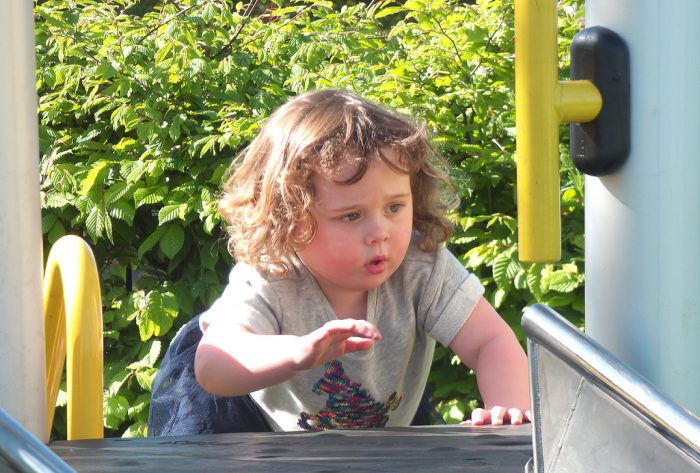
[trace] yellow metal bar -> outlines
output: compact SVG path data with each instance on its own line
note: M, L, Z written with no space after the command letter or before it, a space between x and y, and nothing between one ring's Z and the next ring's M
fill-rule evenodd
M535 1L531 0L515 0L515 44L516 132L518 221L519 259L525 262L551 262L559 260L561 251L560 238L559 173L558 136L559 117L556 105L558 92L557 61L557 21L556 0Z
M602 107L602 98L600 93L596 86L591 82L586 80L577 80L573 81L559 82L557 102L557 108L561 122L570 123L584 123L592 121L599 113Z
M65 358L67 367L68 419L67 440L103 438L103 367L102 308L98 273L93 253L85 241L76 236L64 236L54 244L49 254L44 279L44 315L46 338L46 365L47 395L46 400L49 435L52 425L57 395Z
M515 0L515 42L516 132L519 259L524 262L556 262L561 256L559 161L559 125L563 122L589 122L597 116L602 106L601 96L597 88L589 81L558 82L557 35L557 0Z

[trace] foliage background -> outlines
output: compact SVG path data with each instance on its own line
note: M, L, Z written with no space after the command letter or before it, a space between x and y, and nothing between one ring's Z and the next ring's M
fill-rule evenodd
M580 326L583 321L583 179L569 163L566 136L562 135L562 208L563 256L561 264L520 264L517 259L515 178L513 2L492 0L462 2L439 0L378 1L350 4L324 1L275 1L265 5L224 0L109 0L38 0L35 6L43 210L44 254L59 237L68 233L81 235L91 243L101 270L104 311L106 436L138 436L146 433L151 382L170 340L184 323L211 304L221 291L232 263L215 205L222 176L233 157L252 139L267 116L288 97L313 88L343 87L414 117L428 126L440 151L449 159L461 201L453 216L457 230L449 246L469 270L477 274L486 286L486 295L522 340L519 320L523 307L537 301L549 304ZM430 380L439 415L447 422L460 422L480 401L473 374L463 367L447 348L437 348ZM582 25L582 0L560 0L560 51L562 78L567 77L569 41ZM58 408L53 435L65 437L65 409Z

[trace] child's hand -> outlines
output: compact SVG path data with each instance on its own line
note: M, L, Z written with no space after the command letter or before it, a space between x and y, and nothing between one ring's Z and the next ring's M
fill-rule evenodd
M315 367L337 358L348 352L369 350L374 342L381 339L381 335L374 325L364 320L348 319L341 319L328 322L320 328L309 334L299 338L299 349L292 360L296 370L303 370Z
M523 411L518 408L511 408L507 409L501 406L495 406L489 409L478 408L473 411L471 416L471 420L465 421L460 424L465 425L502 425L504 424L519 425L525 422L531 422L531 411L527 410Z

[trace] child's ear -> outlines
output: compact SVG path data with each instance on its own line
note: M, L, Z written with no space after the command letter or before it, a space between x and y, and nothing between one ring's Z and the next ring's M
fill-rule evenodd
M314 218L310 213L306 213L303 217L296 222L293 226L291 234L293 240L293 244L296 250L302 249L305 246L312 240L315 235L316 229L316 224Z

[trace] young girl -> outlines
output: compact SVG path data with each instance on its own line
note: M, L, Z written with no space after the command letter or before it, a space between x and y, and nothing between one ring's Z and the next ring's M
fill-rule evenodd
M423 130L404 118L345 91L325 90L299 95L276 111L243 155L225 186L219 209L229 225L229 248L237 261L222 297L180 334L170 348L154 386L149 430L152 435L265 430L315 430L409 425L414 420L423 395L436 341L450 347L475 373L486 408L473 411L471 423L518 424L530 420L526 356L511 330L482 296L484 288L444 247L452 231L445 214L449 185L440 161Z

